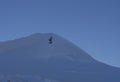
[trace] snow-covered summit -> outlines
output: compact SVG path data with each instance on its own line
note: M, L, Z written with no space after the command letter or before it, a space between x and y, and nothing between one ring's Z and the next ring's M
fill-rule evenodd
M23 51L27 53L24 55L28 55L28 57L30 56L38 58L45 57L43 58L58 57L65 57L73 61L74 61L78 60L76 61L87 62L92 62L93 60L93 58L91 57L85 52L81 49L79 48L75 45L62 37L53 33L43 33L45 34L39 33L37 33L33 34L29 36L22 38L10 41L7 42L0 46L0 50L1 54L3 52L8 52L18 49L20 50L23 49L27 51ZM32 53L28 53L28 51L30 52Z
M0 43L0 75L8 75L12 76L17 75L21 75L25 76L26 75L30 76L34 76L29 79L27 77L21 78L16 77L13 79L14 78L12 77L8 78L6 77L2 79L0 79L1 82L7 79L11 79L13 80L22 79L24 80L25 79L29 80L30 82L39 82L39 80L33 80L35 79L33 77L35 76L43 77L44 78L48 80L44 82L50 82L54 81L65 82L120 82L120 69L99 62L95 60L88 54L78 47L69 41L60 36L53 33L37 33L29 36L20 38L15 40L8 41ZM33 81L30 80L32 79Z

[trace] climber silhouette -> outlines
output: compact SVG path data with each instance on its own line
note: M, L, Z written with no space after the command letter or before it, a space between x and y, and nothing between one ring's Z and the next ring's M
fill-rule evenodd
M52 35L49 39L49 44L52 44L53 43L53 39Z

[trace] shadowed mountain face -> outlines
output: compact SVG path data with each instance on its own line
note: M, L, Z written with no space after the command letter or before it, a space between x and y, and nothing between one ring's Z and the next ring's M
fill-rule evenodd
M21 74L24 75L38 75L45 78L58 81L61 82L120 82L120 69L118 68L113 67L97 61L94 59L88 54L82 50L72 43L57 35L51 33L43 34L38 33L30 36L14 40L10 41L2 42L0 44L0 74L11 75Z

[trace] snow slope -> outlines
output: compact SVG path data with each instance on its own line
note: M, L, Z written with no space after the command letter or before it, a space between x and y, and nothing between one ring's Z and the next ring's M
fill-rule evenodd
M77 57L79 61L87 62L91 62L93 60L89 55L79 48L70 42L59 36L51 33L49 34L50 33L46 34L41 34L37 33L39 34L34 34L28 37L19 39L13 41L9 41L4 43L0 46L0 50L1 54L2 52L6 52L5 53L13 50L15 53L14 49L20 48L24 49L23 48L29 47L29 51L34 51L34 53L32 54L27 54L25 55L33 56L39 58L44 57L46 58L54 56L70 56L72 60L73 57ZM53 43L51 44L50 45L48 39L52 36L53 38Z
M37 33L29 36L14 40L4 42L0 43L0 74L10 75L14 75L18 74L23 75L30 75L43 77L48 79L63 82L108 82L119 82L120 80L120 69L118 68L113 67L97 61L91 57L91 56L75 45L67 40L55 34L51 33L47 33L43 34L41 33ZM49 39L52 37L52 40ZM52 41L52 43L49 42Z

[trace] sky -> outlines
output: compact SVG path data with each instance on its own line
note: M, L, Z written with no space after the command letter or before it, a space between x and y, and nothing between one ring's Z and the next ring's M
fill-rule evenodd
M98 60L106 63L113 66L120 67L120 4L120 0L0 0L0 41L3 41L10 40L30 35L34 33L55 33L62 36L75 44L91 55L93 57Z

